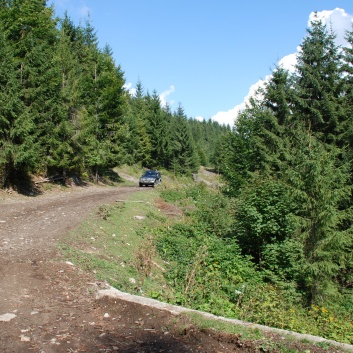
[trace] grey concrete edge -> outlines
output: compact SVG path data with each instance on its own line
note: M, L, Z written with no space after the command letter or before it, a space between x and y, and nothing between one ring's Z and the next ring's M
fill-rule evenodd
M302 334L291 331L285 330L247 322L235 319L231 319L218 316L208 313L166 303L153 299L139 296L123 292L113 287L109 287L111 288L98 290L96 298L100 299L104 297L108 297L112 299L119 299L154 308L167 311L175 315L187 312L192 312L200 314L207 318L226 322L247 327L251 329L257 329L263 332L269 332L291 337L300 340L307 340L314 343L323 342L344 350L353 351L353 345L338 342L320 337L307 334Z

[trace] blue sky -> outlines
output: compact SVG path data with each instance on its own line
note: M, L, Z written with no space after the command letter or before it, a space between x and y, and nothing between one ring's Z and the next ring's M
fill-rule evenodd
M300 44L306 34L310 16L316 11L320 14L325 22L330 23L337 34L340 45L344 43L343 37L345 29L351 29L353 17L353 0L299 0L293 1L273 0L88 0L49 0L47 4L53 4L57 15L62 16L65 10L76 24L83 23L89 14L93 26L96 30L101 48L107 43L112 48L116 64L120 65L125 74L127 88L133 89L140 80L146 92L156 90L163 102L167 101L174 111L180 102L188 117L196 118L211 119L232 125L247 96L269 75L277 62L282 59L286 65L292 62Z

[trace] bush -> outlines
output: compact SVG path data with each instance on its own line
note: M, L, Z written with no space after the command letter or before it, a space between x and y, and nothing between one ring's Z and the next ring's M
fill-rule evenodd
M325 307L306 307L305 293L300 291L300 284L305 281L303 270L303 247L300 241L291 236L292 227L291 210L288 193L279 183L271 182L259 182L258 189L247 190L237 202L236 222L234 224L234 212L231 201L226 199L220 194L208 191L202 186L197 186L181 191L177 194L164 194L172 197L181 205L194 204L194 210L180 223L158 230L156 246L160 255L169 264L165 276L171 291L169 302L220 315L303 333L308 333L343 342L352 343L352 321L353 309L352 302L342 295L339 304L329 304ZM252 243L254 240L260 255L256 263L248 254L253 255ZM238 243L237 235L240 235L241 243ZM235 228L233 235L229 230Z

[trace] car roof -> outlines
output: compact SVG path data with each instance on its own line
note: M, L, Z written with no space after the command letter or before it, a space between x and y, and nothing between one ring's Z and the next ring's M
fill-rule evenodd
M156 174L160 173L156 170L147 170L149 171L145 171L144 174Z

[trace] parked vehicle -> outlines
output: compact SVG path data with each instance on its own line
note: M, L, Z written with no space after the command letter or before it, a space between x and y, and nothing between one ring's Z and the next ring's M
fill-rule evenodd
M160 172L159 172L155 170L147 170L149 171L145 171L139 180L139 185L140 187L145 186L150 186L154 187L154 186L162 181Z

